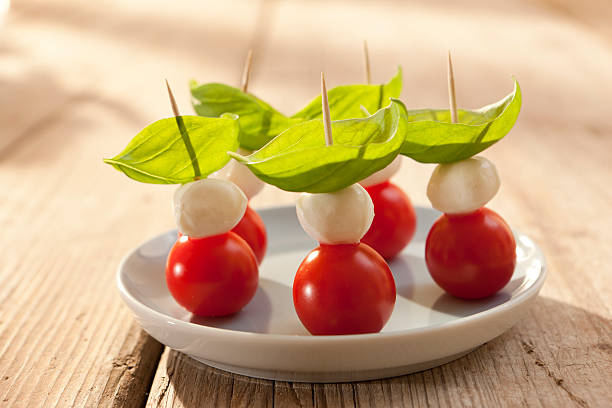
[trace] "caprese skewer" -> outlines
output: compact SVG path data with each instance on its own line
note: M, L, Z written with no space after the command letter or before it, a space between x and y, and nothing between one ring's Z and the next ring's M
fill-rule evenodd
M389 267L381 256L373 249L360 241L368 230L375 216L372 200L364 188L357 183L335 192L310 194L303 193L297 198L296 207L298 220L306 232L314 239L319 242L319 246L308 254L299 267L293 283L293 299L296 312L302 323L311 334L324 335L358 334L379 332L391 316L396 297L395 283ZM331 146L333 141L325 81L322 73L322 93L323 117L326 145Z
M414 235L416 227L416 214L410 199L402 189L390 181L391 177L398 172L401 166L402 155L397 157L385 168L359 182L366 190L373 201L375 216L369 229L361 241L372 247L387 260L394 258L406 247ZM366 84L370 84L371 80L369 54L367 42L364 40L364 67ZM369 114L367 111L363 113Z
M246 210L244 215L232 231L241 237L249 244L255 255L259 264L263 261L267 246L267 234L264 222L256 211L247 204ZM248 168L234 159L231 159L226 166L211 175L210 177L226 179L236 184L244 193L249 201L263 189L266 184L252 174ZM253 50L249 50L245 63L241 83L241 91L247 93L252 63ZM238 153L246 155L253 152L239 147Z
M174 193L174 211L179 234L179 238L170 250L166 265L166 283L171 294L178 303L193 314L201 316L222 316L234 314L248 304L255 294L258 284L258 266L256 257L247 242L232 231L244 217L248 202L246 195L237 185L227 180L207 178L180 185ZM166 80L168 91L174 115L178 118L179 114L177 105L170 87Z
M500 181L495 165L483 157L478 156L447 164L438 164L432 174L427 189L427 195L433 207L444 213L433 225L426 240L425 258L428 269L435 282L447 292L460 298L471 299L483 298L494 294L504 287L512 277L516 261L516 245L512 232L506 222L498 214L483 206L494 197L500 186ZM449 52L448 67L449 91L452 123L457 123L457 111L455 99L454 80L451 58Z

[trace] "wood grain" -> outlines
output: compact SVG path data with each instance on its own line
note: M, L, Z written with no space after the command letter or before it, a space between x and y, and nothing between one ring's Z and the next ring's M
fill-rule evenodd
M197 362L178 352L166 350L162 357L147 407L188 407L196 405L242 407L253 406L309 407L430 406L516 406L555 407L565 406L592 407L605 407L610 399L609 376L612 371L610 320L546 297L541 297L526 319L505 334L457 361L420 373L383 380L340 384L310 384L267 381L229 374ZM567 336L568 333L580 333L580 336Z
M323 14L320 2L181 2L180 6L160 0L126 2L71 0L23 0L14 4L0 35L0 321L0 406L280 406L284 407L453 406L608 407L612 398L612 215L611 175L612 126L609 122L612 62L610 8L606 1L573 2L556 0L493 2L470 0L457 5L446 2L326 2ZM101 158L116 153L147 123L170 114L163 79L170 80L181 112L190 112L187 79L239 84L244 56L251 47L255 55L249 89L289 114L319 92L319 73L325 70L328 86L363 81L361 41L368 40L373 83L388 80L399 63L404 69L404 99L409 106L447 106L445 53L452 48L458 106L473 107L490 103L511 90L510 74L516 74L524 91L523 112L509 137L486 152L503 177L502 189L490 205L514 226L532 236L546 253L550 273L541 296L526 318L508 332L461 359L421 373L384 380L343 384L305 384L259 380L220 372L163 347L141 331L115 292L114 273L122 255L146 238L172 227L171 188L134 183L102 163ZM432 166L406 162L396 181L417 204L426 205L425 188ZM268 187L253 201L256 206L290 203L293 196Z

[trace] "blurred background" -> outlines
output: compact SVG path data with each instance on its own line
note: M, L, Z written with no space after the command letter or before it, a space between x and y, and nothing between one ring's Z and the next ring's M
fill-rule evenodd
M283 112L291 114L319 91L319 71L325 71L330 85L363 82L362 40L368 40L374 82L386 82L400 64L404 69L403 99L410 107L447 106L445 53L450 49L454 55L458 104L468 109L491 103L512 90L511 75L516 75L524 90L524 107L519 124L552 122L572 127L593 124L610 112L611 72L612 5L608 0L577 2L567 0L511 1L468 0L459 2L353 1L130 1L28 0L14 1L0 0L0 10L6 14L0 34L0 117L1 129L0 152L18 154L10 146L47 144L26 160L33 165L49 165L48 160L59 160L65 145L81 144L93 147L83 150L89 172L103 171L98 158L116 153L144 125L170 113L162 79L167 78L174 87L182 113L192 113L186 83L191 77L203 82L215 81L238 85L246 51L254 49L254 63L250 90Z
M66 187L82 204L77 208L61 206L53 212L61 233L67 233L66 225L75 227L73 233L83 233L74 217L77 213L83 221L96 215L100 197L135 197L138 201L123 204L116 210L139 226L147 225L151 215L164 207L164 227L172 227L171 213L165 209L168 188L135 184L100 161L115 154L145 125L171 113L163 82L166 77L173 86L182 114L192 114L187 81L239 83L243 62L249 48L254 50L254 62L249 90L285 113L293 113L319 92L319 71L325 71L330 86L364 81L362 40L369 42L373 82L387 82L400 64L405 72L402 98L409 107L447 107L446 52L451 49L454 59L458 106L473 109L496 101L512 90L512 74L518 78L523 89L523 108L517 126L507 139L490 150L492 157L515 154L516 165L529 158L529 152L511 150L527 147L520 140L563 129L553 140L571 150L584 131L609 134L610 122L602 119L610 114L612 58L612 4L606 0L576 2L568 0L508 1L467 0L459 2L433 1L206 1L26 0L14 1L0 0L5 20L0 32L0 166L11 168L24 183L30 173L40 184L40 173L59 195ZM431 167L409 163L399 181L418 204L426 204L424 189ZM257 206L292 200L284 195L270 188L254 200ZM110 224L99 223L100 232L111 233ZM573 166L570 156L564 165ZM500 172L521 170L500 168Z
M612 234L611 204L612 148L612 3L608 0L588 0L340 1L60 0L0 0L0 307L0 375L9 379L0 386L0 399L13 402L17 394L8 390L32 391L33 401L66 399L78 405L100 390L115 369L111 359L125 349L125 338L138 329L114 290L114 271L124 254L143 240L175 226L169 201L173 187L137 184L101 161L118 153L147 123L172 115L163 80L170 80L182 114L192 114L187 81L239 83L243 62L249 48L255 52L249 90L284 113L293 113L319 92L319 73L325 71L328 87L364 81L362 41L368 40L373 83L387 82L400 64L403 68L403 99L409 107L447 107L446 52L452 51L458 106L472 109L495 102L511 92L513 74L523 89L523 110L513 131L485 153L496 164L503 181L501 190L490 205L514 226L533 237L549 256L551 273L542 295L609 318L612 282L603 271L610 268ZM428 205L424 190L432 168L404 160L404 168L395 180L417 205ZM290 195L268 186L253 202L255 207L291 203ZM52 371L54 380L46 384L16 381L14 374L40 370ZM547 343L560 345L571 339L550 325ZM554 314L541 304L542 317Z

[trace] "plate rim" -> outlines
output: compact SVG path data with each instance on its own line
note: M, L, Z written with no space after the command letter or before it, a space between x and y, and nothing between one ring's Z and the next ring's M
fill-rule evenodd
M456 326L474 323L480 320L493 317L522 304L538 294L546 279L548 271L547 263L542 250L531 238L518 230L512 229L514 235L527 238L533 245L536 256L542 263L537 277L532 284L516 297L495 307L449 321L431 325L387 332L343 335L311 335L260 333L214 327L188 322L160 312L142 303L132 295L123 282L123 271L128 260L144 245L176 230L172 229L156 235L140 243L123 257L116 271L116 282L120 295L130 309L138 309L141 313L152 314L155 318L165 320L166 324L180 327L198 334L227 335L238 338L259 339L281 342L321 343L325 342L368 341L379 337L390 338L402 337L451 329ZM261 212L271 212L296 208L291 205L264 206L256 211ZM416 205L415 210L437 211L430 207Z

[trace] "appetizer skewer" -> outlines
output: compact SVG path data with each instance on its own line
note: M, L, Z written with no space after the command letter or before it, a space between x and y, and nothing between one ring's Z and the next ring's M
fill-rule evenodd
M172 247L167 258L165 278L169 292L178 304L194 314L205 316L223 316L238 312L253 298L258 285L258 265L254 254L246 241L231 231L244 216L247 205L247 198L240 188L231 181L206 177L226 165L230 158L227 152L238 148L239 125L236 115L223 115L217 118L180 115L170 87L166 81L167 88L174 116L154 122L146 127L133 138L123 151L113 158L104 160L131 178L142 182L160 184L180 184L174 195L174 212L179 233L178 239Z
M403 190L388 180L400 170L402 157L398 156L394 161L385 168L359 182L366 190L372 199L374 206L375 215L371 227L361 241L372 247L387 260L394 258L406 247L414 235L416 228L416 213L410 200ZM366 84L370 84L371 79L369 53L367 43L364 40L364 63ZM365 113L369 115L364 107Z
M427 195L433 207L444 213L432 226L426 241L425 258L431 276L444 290L455 296L468 299L483 298L494 294L507 284L513 273L516 261L516 246L512 232L506 222L496 213L484 206L498 192L500 181L495 166L487 159L478 156L446 164L438 164L431 176L427 190ZM448 63L448 76L451 119L452 123L457 123L457 112L451 56L449 52Z
M380 331L391 315L396 299L395 283L389 267L378 253L368 246L359 242L369 228L374 217L374 206L367 192L357 183L335 192L314 194L302 193L297 200L296 207L299 222L307 233L319 242L319 246L308 254L299 267L293 283L293 297L296 313L309 332L316 335L328 335L370 333ZM326 145L332 146L333 142L325 82L323 73L321 79L324 129Z
M256 258L246 241L231 231L244 217L248 199L240 188L231 181L211 178L198 180L179 186L174 195L174 211L180 236L169 252L166 267L166 281L169 291L178 303L193 314L201 316L223 316L233 314L242 309L253 297L258 285L258 270ZM174 114L178 122L180 117L174 96L167 81L167 88Z
M256 211L247 205L245 213L241 220L232 230L247 242L254 252L259 264L263 261L267 247L267 234L264 222ZM211 177L226 179L236 184L245 194L249 200L259 193L263 188L265 184L259 179L244 165L233 159L231 159L225 167L214 173ZM241 81L241 91L247 93L251 69L253 52L250 49L246 58ZM247 155L252 152L246 149L239 148L237 153Z

